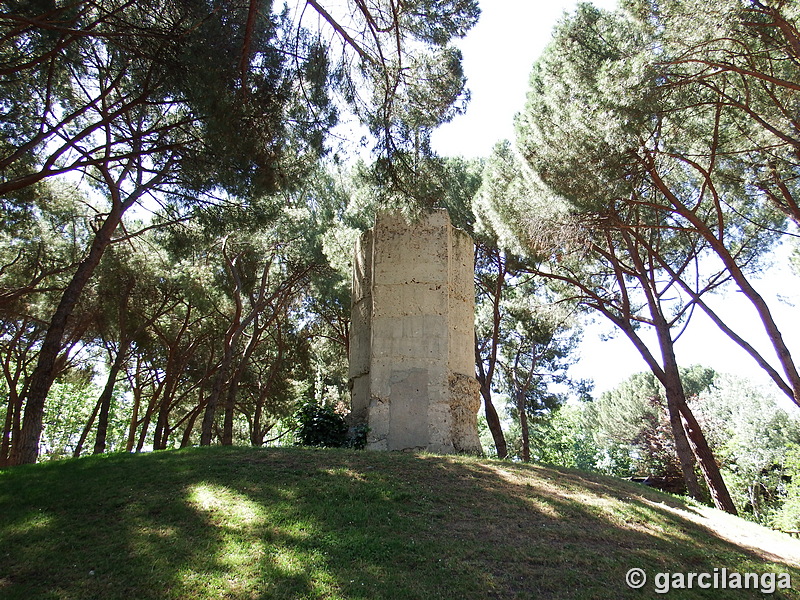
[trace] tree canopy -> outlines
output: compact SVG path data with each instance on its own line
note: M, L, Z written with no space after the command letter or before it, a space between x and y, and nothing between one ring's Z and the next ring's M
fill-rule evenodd
M707 11L704 3L660 2L626 2L620 11L608 12L583 3L557 26L552 40L532 69L527 104L518 117L515 151L502 150L496 162L512 177L498 177L488 213L497 233L542 260L538 273L561 285L562 294L607 317L631 340L666 390L672 428L687 484L694 495L700 491L692 482L694 454L718 506L734 510L706 440L686 400L674 347L696 308L705 312L729 337L750 353L787 395L799 403L797 368L769 306L752 283L761 261L784 233L797 180L792 141L791 81L798 79L793 49L795 13L783 2L767 7L759 3L724 2ZM762 355L714 310L714 292L725 287L731 281L751 303L773 346L773 359ZM649 345L641 333L648 326L657 338Z
M237 217L267 223L275 217L283 196L301 188L331 145L326 140L341 114L353 114L372 132L382 173L399 186L408 178L408 157L429 155L429 147L417 143L431 127L451 117L465 91L459 53L448 43L474 25L479 13L475 0L447 2L354 2L337 15L311 0L297 12L265 1L239 2L230 0L142 3L102 0L61 5L45 2L10 2L0 12L1 57L0 178L4 230L21 232L37 211L52 212L44 203L67 184L92 195L86 206L94 213L82 245L71 265L62 267L68 275L37 343L36 364L24 389L24 418L11 448L12 463L32 462L36 458L47 392L54 382L76 310L109 245L126 243L135 233L122 218L133 208L156 215L138 227L164 226L195 216L199 223L213 226ZM2 287L9 302L31 292L52 269L33 263L25 275ZM6 267L22 267L21 250L8 256ZM228 254L228 272L236 261Z

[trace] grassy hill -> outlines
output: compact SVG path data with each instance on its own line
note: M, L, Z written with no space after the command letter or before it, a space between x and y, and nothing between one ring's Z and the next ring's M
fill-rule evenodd
M800 590L800 541L635 484L582 472L459 457L305 449L206 448L139 455L109 455L0 471L0 598L27 600L264 599L547 598L800 598L797 591L783 590L764 596L761 585L781 580L771 573L790 573L794 587ZM727 580L731 572L755 572L760 576L758 589L680 589L657 595L658 573L706 572ZM629 589L624 578L632 567L642 568L649 579L642 589Z

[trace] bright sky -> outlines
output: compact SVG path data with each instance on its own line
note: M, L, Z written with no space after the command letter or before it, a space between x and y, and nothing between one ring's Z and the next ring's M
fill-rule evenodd
M433 133L433 148L442 156L487 157L495 143L503 139L513 139L513 117L523 108L530 69L549 39L553 27L565 11L573 12L576 2L572 0L481 0L482 15L478 24L459 45L463 53L464 65L472 98L466 113ZM594 379L596 394L612 388L632 373L645 370L646 365L628 340L618 336L602 342L599 336L613 333L613 327L601 321L586 330L579 364L572 368L572 376ZM738 374L772 385L753 360L724 336L702 314L695 314L689 330L676 344L677 359L681 365L702 364L720 371ZM758 283L757 289L768 299L788 342L800 337L800 333L795 326L797 309L791 305L792 298L800 302L800 279L788 270L785 253L769 271L769 279ZM725 297L723 314L727 314L751 343L766 352L769 348L754 311L740 293L732 292ZM610 9L616 8L616 0L595 0L595 6ZM800 359L800 344L794 344L794 355Z
M549 40L553 27L565 12L573 12L576 4L575 0L479 0L482 13L478 23L458 45L463 53L463 62L472 96L467 112L434 132L432 140L435 150L445 156L485 157L489 155L494 144L500 140L513 138L513 116L524 107L529 74L532 66ZM616 0L595 0L595 6L611 9L616 8Z

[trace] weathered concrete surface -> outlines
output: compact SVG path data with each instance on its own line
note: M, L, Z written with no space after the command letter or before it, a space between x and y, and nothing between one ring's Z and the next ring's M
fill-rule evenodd
M479 387L474 375L474 247L470 236L451 226L447 212L438 209L409 225L402 216L385 213L378 214L374 228L364 233L355 249L350 346L350 374L353 420L369 426L368 448L382 450L425 450L438 453L481 453L477 429L477 413L480 406Z

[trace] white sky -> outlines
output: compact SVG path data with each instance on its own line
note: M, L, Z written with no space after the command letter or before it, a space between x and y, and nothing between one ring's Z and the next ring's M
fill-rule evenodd
M575 0L479 0L482 13L478 23L458 45L462 52L464 67L472 97L466 114L458 117L435 132L432 138L434 148L443 156L487 157L494 144L503 139L513 139L513 116L524 107L529 74L532 66L549 40L553 27L566 11L573 12L576 4ZM616 7L616 0L595 0L594 5L603 8L612 9Z
M513 139L513 117L524 105L530 69L549 39L553 27L565 11L572 12L576 4L574 0L481 0L481 20L459 45L463 53L464 65L472 98L466 113L433 133L433 148L442 156L487 157L495 143L503 139ZM596 394L612 388L632 373L646 370L646 365L628 340L618 336L606 341L600 341L600 335L613 333L613 327L598 319L598 323L586 329L580 362L571 371L573 376L594 379ZM676 344L677 359L681 365L701 364L712 367L718 371L739 374L774 387L753 360L731 342L697 311L687 332ZM785 253L769 271L769 278L758 283L757 288L768 300L789 343L800 336L795 326L797 309L791 305L792 298L800 304L800 280L787 269ZM724 298L722 314L730 315L730 322L742 327L746 338L770 357L768 345L754 311L740 293L732 292ZM616 8L616 0L595 0L594 5L608 9ZM800 344L795 343L794 354L800 360Z

